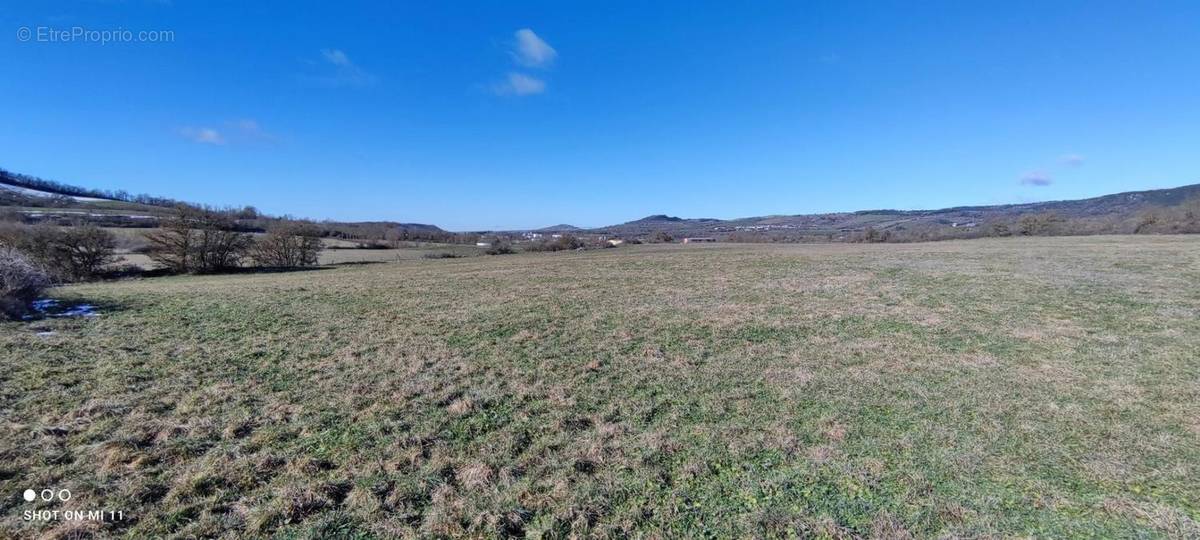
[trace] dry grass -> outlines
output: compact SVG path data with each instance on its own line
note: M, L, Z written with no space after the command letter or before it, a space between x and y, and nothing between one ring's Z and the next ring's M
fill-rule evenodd
M0 330L0 492L45 486L71 489L73 508L124 509L128 521L102 524L26 523L20 513L33 507L64 508L9 496L0 501L0 536L88 534L134 537L369 537L804 536L889 538L1011 536L1195 537L1200 507L1200 238L1093 237L989 240L915 245L743 246L637 246L605 251L404 262L289 274L182 277L75 286L55 291L62 300L88 299L106 312L97 319L6 323Z
M324 239L326 247L319 255L319 264L324 265L394 262L421 259L433 254L452 254L458 257L482 256L484 250L473 245L438 244L430 243L416 244L412 247L406 247L394 249L353 249L354 243L349 241ZM148 255L130 252L125 246L129 244L145 245L145 240L139 236L142 232L129 233L129 229L110 228L109 231L118 231L119 245L123 246L120 252L120 264L136 266L146 270L157 267ZM331 246L338 246L342 249L328 249ZM143 231L141 228L132 231Z

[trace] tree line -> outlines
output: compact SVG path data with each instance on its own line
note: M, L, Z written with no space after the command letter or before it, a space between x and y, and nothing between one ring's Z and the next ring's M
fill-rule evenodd
M145 194L132 194L123 190L102 190L86 188L33 176L0 169L0 182L30 189L68 196L86 197L136 203L154 206L167 207L173 207L180 204L187 204L173 199Z
M265 233L256 235L238 230L236 221L224 212L181 205L158 229L145 235L149 244L145 253L167 273L211 273L226 272L248 266L271 268L292 268L316 265L322 246L319 228L310 222L276 220ZM0 315L19 316L27 312L30 302L38 297L45 288L54 284L90 280L104 275L119 259L116 253L117 239L113 232L91 225L64 227L7 223L0 226Z
M226 213L190 207L181 207L156 230L146 235L150 246L146 253L160 266L176 273L210 273L226 271L250 264L254 266L284 268L316 265L321 248L320 229L308 222L279 220L271 224L266 233L256 238L248 233L238 230L236 221Z

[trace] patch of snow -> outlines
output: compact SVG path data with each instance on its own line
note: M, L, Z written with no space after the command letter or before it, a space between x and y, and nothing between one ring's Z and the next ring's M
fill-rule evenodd
M40 218L45 216L68 215L86 215L90 217L117 217L133 219L154 219L154 216L146 215L133 215L105 213L92 213L75 210L58 210L54 211L32 210L25 210L19 212L32 217Z
M36 335L40 337L47 337L52 336L56 334L56 332L52 331L44 331L42 332L37 332Z
M99 315L95 310L94 306L87 304L82 304L73 307L61 313L53 315L57 317L95 317Z
M105 201L106 199L79 196L63 195L24 187L7 184L0 184L0 189L3 189L20 193L27 196L42 197L48 198L58 196L64 196L72 199L78 201L92 202Z
M82 304L71 306L64 310L56 313L51 313L52 310L56 310L60 305L59 301L55 299L39 299L31 303L33 309L44 316L55 317L95 317L99 316L99 312L97 312L95 306L88 304Z

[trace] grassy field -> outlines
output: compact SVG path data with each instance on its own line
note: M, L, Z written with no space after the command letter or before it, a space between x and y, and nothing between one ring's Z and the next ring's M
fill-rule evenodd
M0 325L0 536L65 535L204 537L721 537L1199 537L1200 521L1200 237L1089 237L987 240L905 245L765 245L635 246L601 251L411 261L280 274L165 278L66 287L52 292L57 299L96 303L104 314L94 319L57 319ZM120 523L26 522L20 512L33 508L124 510ZM25 503L18 494L29 486L71 489L67 503Z
M392 249L346 249L354 245L352 242L325 239L326 248L319 253L319 264L326 265L391 262L420 259L439 254L451 254L457 257L482 256L485 249L471 245L424 243L414 243L408 247ZM120 254L120 263L137 266L144 269L152 269L157 266L149 256L141 253L130 253L126 251ZM341 246L341 249L330 249L329 246ZM141 230L135 233L124 233L125 235L140 234Z
M394 249L325 249L320 254L320 264L337 264L383 262L392 262L426 258L428 256L443 254L449 254L459 257L482 256L486 249L472 245L434 244L422 244L417 246Z

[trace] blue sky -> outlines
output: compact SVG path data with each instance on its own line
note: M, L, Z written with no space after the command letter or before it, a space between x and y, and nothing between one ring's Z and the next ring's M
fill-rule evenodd
M0 66L8 76L0 85L0 167L89 187L124 189L219 205L253 204L267 212L317 218L426 222L454 230L526 228L562 223L596 227L656 214L722 218L883 208L908 209L1072 198L1200 182L1200 2L755 2L489 2L483 3L106 1L11 2L0 13ZM46 41L35 32L130 30L130 42ZM172 31L170 42L136 41L142 31Z

